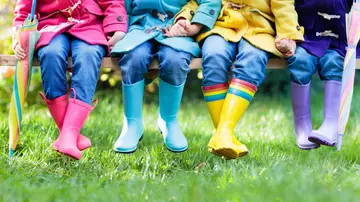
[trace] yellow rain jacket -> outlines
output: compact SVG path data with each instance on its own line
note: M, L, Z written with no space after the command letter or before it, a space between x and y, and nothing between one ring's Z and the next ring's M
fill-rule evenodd
M218 18L213 29L196 36L199 43L209 36L215 34L221 35L226 40L232 42L238 42L243 38L250 42L254 46L280 57L284 56L275 48L275 36L277 35L280 39L287 38L297 41L303 41L304 28L298 24L298 16L295 10L294 0L234 0L228 1L222 0L222 8ZM178 15L177 18L181 17L191 20L191 15L196 9L197 3L192 1L186 5Z

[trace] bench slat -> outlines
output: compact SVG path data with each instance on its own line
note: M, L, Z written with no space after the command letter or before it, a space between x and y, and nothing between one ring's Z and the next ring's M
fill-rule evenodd
M283 69L287 68L287 64L286 60L282 59L270 59L267 65L268 70L269 69ZM16 66L16 60L15 56L11 55L1 55L0 53L0 66ZM111 68L117 69L118 58L115 58L105 57L102 62L102 67ZM202 67L201 62L201 58L197 58L193 59L190 65L191 69L199 69ZM149 68L152 69L157 69L158 67L158 63L155 59ZM358 59L357 62L357 69L360 69L360 59ZM69 56L68 60L69 64L69 69L72 65L71 59ZM37 60L35 60L34 63L35 66L38 66L39 64Z

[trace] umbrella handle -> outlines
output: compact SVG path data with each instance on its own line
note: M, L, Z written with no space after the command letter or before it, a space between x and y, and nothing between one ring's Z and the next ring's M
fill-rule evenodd
M33 20L35 16L36 4L36 0L33 0L32 2L31 15L31 16Z

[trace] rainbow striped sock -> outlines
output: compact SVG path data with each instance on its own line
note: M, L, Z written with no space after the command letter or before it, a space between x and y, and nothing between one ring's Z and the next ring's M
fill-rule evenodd
M253 97L257 90L257 87L250 83L239 79L235 79L235 78L231 80L230 89L229 87L228 93L238 96L248 101L249 102L251 102Z
M219 84L211 86L205 86L202 88L204 95L206 103L207 102L212 102L222 100L224 100L227 94L228 90L228 83L222 83L224 84Z

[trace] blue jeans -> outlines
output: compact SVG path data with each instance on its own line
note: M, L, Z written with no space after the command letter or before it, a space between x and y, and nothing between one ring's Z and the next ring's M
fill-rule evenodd
M265 77L265 71L269 56L267 52L259 49L250 44L247 40L243 39L237 43L229 42L219 35L212 35L205 40L202 48L203 66L203 74L204 78L203 82L203 86L210 86L218 84L227 83L229 79L229 71L230 71L234 60L235 60L234 67L232 70L232 77L246 81L258 87L263 81Z
M302 47L298 46L296 50L295 55L288 59L288 66L292 82L302 85L306 85L310 82L313 75L317 70L321 80L330 80L341 81L342 79L343 68L344 62L344 58L337 52L333 50L327 50L323 56L319 58L309 53Z
M148 69L154 57L157 57L159 64L159 77L164 81L172 85L178 86L182 84L186 81L187 75L190 70L189 65L192 59L192 55L188 53L176 50L170 47L163 45L159 44L155 41L147 41L131 51L125 54L120 60L118 64L122 71L122 79L125 84L133 84L138 82L144 79L144 75L148 72Z
M100 66L105 53L105 47L98 45L91 45L70 35L64 34L60 34L53 38L51 42L46 46L42 47L37 51L37 55L40 62L43 89L47 98L51 100L64 95L68 93L68 86L66 78L66 72L68 65L67 58L71 52L73 62L72 69L72 77L71 88L74 88L76 92L76 99L91 104L95 92ZM73 92L70 97L74 97Z

